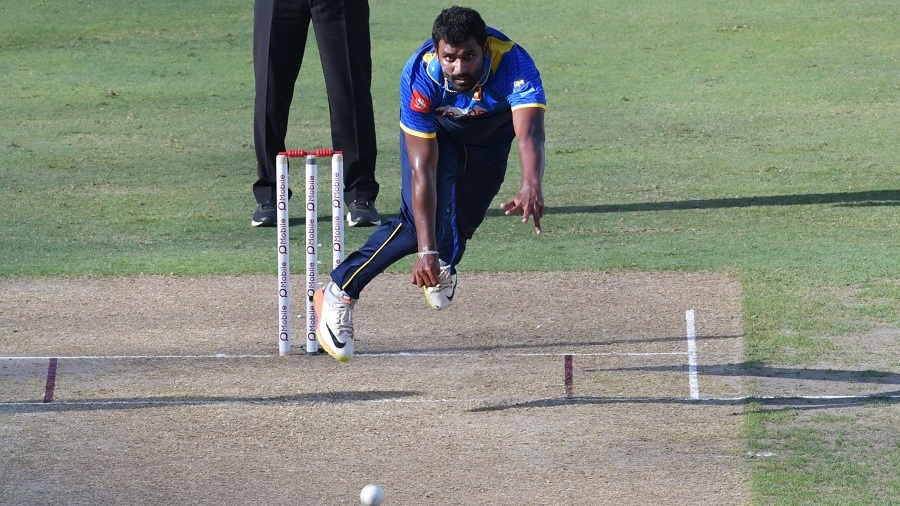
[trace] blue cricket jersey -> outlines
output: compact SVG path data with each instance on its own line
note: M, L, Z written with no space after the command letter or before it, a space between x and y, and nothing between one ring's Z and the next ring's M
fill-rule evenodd
M511 122L511 110L523 107L546 107L546 100L539 72L530 55L498 30L487 27L489 50L484 59L484 73L479 83L473 90L463 93L453 91L445 80L432 39L427 40L410 58L402 71L400 81L400 123L403 131L418 137L434 138L438 128L465 138L467 142L476 142L480 139L489 139L493 133Z

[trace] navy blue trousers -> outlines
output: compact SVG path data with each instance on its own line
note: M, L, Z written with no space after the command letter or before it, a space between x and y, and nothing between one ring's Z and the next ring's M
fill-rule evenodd
M454 273L466 249L466 245L482 222L505 177L511 144L514 135L511 128L504 128L475 145L455 140L451 134L439 129L437 133L438 151L437 173L436 240L440 259L450 264ZM368 283L395 262L418 251L417 236L413 214L411 191L412 173L407 154L405 139L402 131L400 140L402 167L402 197L400 213L377 228L362 247L348 256L331 274L332 280L351 297L357 298Z

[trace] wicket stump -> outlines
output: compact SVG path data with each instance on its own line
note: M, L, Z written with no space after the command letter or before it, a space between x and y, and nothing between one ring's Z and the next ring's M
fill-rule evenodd
M305 190L305 240L306 348L307 354L317 354L319 349L316 337L316 316L313 299L318 283L318 193L318 157L332 156L331 178L332 248L332 268L337 267L344 259L343 189L343 157L341 151L325 150L306 151L302 150L291 150L280 153L276 158L277 229L278 309L278 323L279 355L284 356L291 351L290 292L289 182L289 157L306 157L304 186Z

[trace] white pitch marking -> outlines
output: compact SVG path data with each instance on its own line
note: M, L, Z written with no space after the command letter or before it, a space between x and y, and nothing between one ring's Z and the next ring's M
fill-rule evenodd
M275 358L279 356L272 354L268 355L240 354L233 355L225 354L212 354L210 355L117 355L49 356L1 356L0 360L23 361L41 361L53 358L61 360L131 360L154 359L256 359ZM502 356L513 357L539 357L573 355L580 356L595 356L624 357L681 356L688 354L685 352L678 352L634 353L625 352L549 353L536 353L503 353ZM474 354L466 352L412 352L361 353L354 356L371 358L382 357L443 357L468 356Z
M531 353L503 353L502 356L513 357L551 357L568 355L579 356L672 356L670 355L680 356L687 355L687 352L665 352L643 353L636 352L632 353L628 352L587 352L583 353L573 352L535 352ZM355 354L358 357L443 357L464 356L469 355L472 353L458 352L385 352L383 353L376 352L372 353Z
M685 312L686 323L687 343L688 351L689 373L690 399L700 399L699 382L697 367L696 336L694 309L690 309Z
M231 359L262 358L277 358L277 355L241 355L214 354L210 355L107 355L63 356L59 355L49 356L10 356L0 357L0 360L19 360L24 361L47 360L54 358L61 360L98 360L107 359L114 360L165 359Z
M462 399L366 399L335 402L329 399L315 400L299 400L295 401L282 399L235 399L231 400L215 399L196 399L166 400L155 399L113 400L57 401L46 403L40 401L0 401L0 407L10 406L58 407L63 406L191 406L236 405L305 404L312 405L345 404L349 402L362 403L430 404L455 403L469 403L473 401Z

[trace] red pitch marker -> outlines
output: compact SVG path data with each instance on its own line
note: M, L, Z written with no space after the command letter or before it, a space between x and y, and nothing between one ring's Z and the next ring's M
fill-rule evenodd
M58 362L57 358L50 358L48 368L43 403L52 403L56 381L57 367Z
M566 398L572 398L574 394L573 373L573 356L569 354L564 356L564 376L565 394Z

